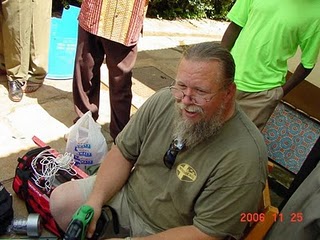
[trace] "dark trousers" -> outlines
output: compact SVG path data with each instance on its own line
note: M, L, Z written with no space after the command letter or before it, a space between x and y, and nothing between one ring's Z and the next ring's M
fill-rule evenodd
M137 45L129 47L91 34L84 30L79 25L78 32L78 40L75 61L73 84L73 96L76 114L80 117L89 110L91 111L94 119L97 120L99 116L100 84L101 79L100 74L100 69L105 57L108 70L111 114L110 131L111 136L114 140L118 134L123 128L129 120L130 114L132 95L131 87L132 85L132 69L135 63L137 56Z

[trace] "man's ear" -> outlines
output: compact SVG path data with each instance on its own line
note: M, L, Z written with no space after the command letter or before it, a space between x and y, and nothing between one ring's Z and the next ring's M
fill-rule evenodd
M226 89L226 97L233 98L235 96L236 92L236 84L233 82L227 86Z

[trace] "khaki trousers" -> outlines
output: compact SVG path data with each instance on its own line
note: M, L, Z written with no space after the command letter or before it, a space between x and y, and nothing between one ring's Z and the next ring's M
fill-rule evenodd
M8 80L13 80L18 79L29 80L36 83L42 83L47 73L48 67L48 60L50 33L51 16L52 6L52 1L40 0L2 0L2 11L0 19L3 37L2 39L4 60L7 73Z
M114 209L117 213L122 235L137 237L148 236L156 233L156 231L150 226L145 223L142 218L135 213L130 207L129 203L128 203L126 186L125 186L106 204ZM96 176L92 176L87 178L79 180L73 182L75 191L80 191L81 201L86 202L93 187L95 180ZM109 237L117 237L110 231L104 236Z
M276 88L260 92L253 93L249 92L245 92L238 90L236 94L236 99L239 105L249 118L253 121L260 131L262 131L266 123L276 107L279 102L283 96L283 90L281 86Z

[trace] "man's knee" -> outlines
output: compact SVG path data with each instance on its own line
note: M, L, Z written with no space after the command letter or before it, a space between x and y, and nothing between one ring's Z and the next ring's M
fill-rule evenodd
M62 230L66 230L68 225L71 220L72 216L75 212L83 203L83 199L82 199L76 184L72 181L66 183L59 186L53 190L50 196L50 210L52 215L59 226Z

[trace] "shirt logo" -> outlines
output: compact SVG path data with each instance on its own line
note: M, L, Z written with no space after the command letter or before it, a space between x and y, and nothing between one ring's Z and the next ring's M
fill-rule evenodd
M194 168L193 168L189 165L185 163L184 163L177 165L176 171L177 177L182 181L189 182L193 182L195 181L197 177L197 173Z

